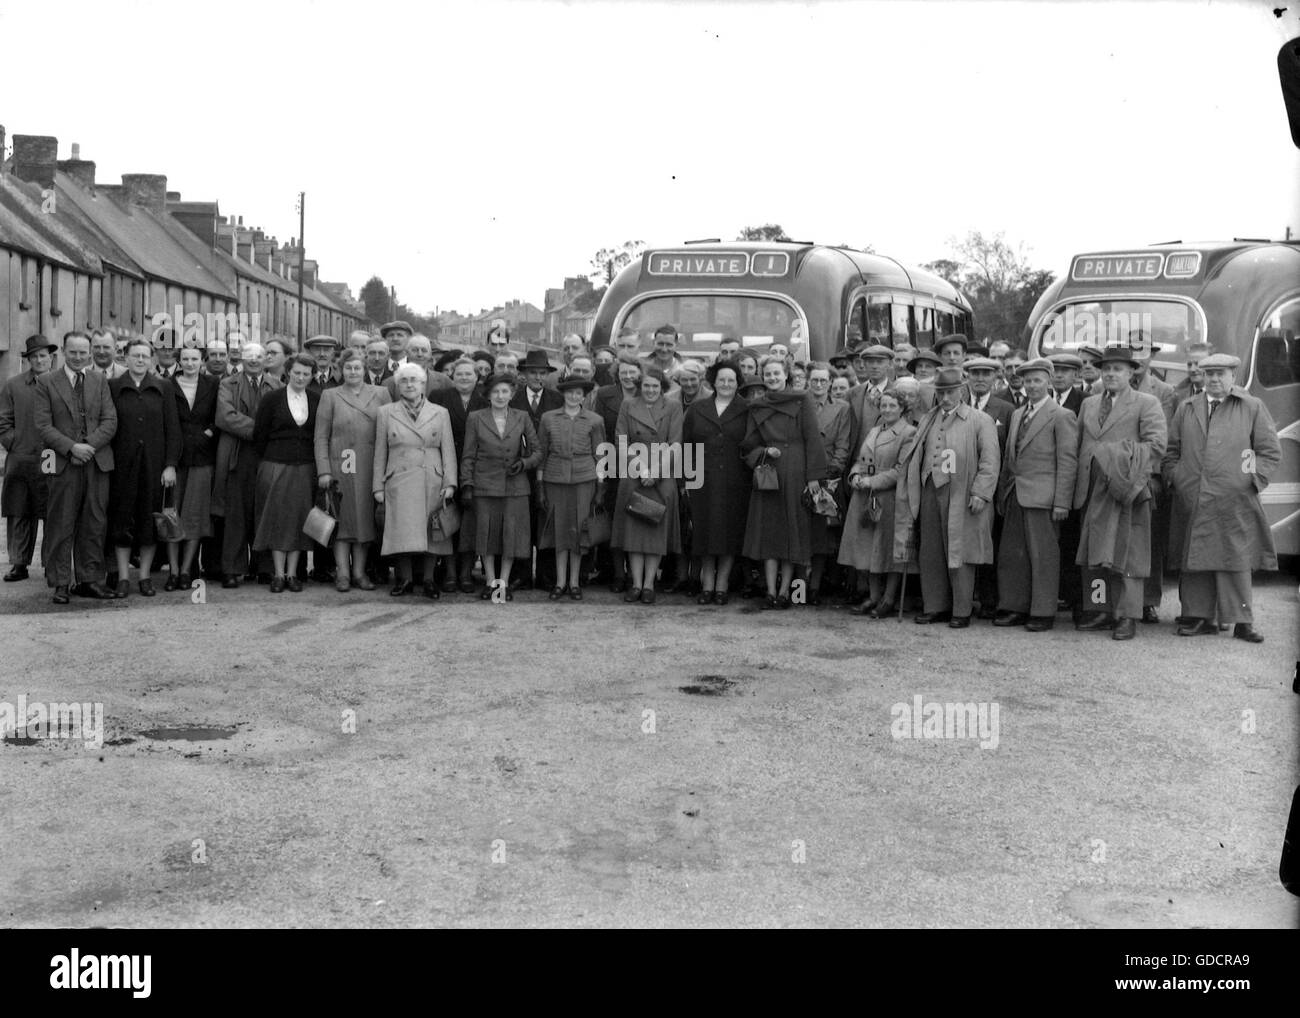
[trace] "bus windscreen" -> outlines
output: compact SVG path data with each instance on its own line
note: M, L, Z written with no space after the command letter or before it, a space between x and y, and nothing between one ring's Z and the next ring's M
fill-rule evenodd
M697 294L652 296L636 303L621 325L637 330L644 349L650 347L656 329L666 324L674 326L678 332L678 352L712 359L724 339L738 339L742 346L760 354L773 344L800 345L800 338L791 339L800 320L795 309L781 300L757 295L701 293Z
M1186 346L1203 340L1201 316L1192 306L1184 302L1152 299L1115 299L1111 300L1084 300L1072 302L1045 315L1043 319L1038 344L1041 355L1075 351L1082 346L1101 348L1118 345L1141 349L1152 343L1157 347L1152 356L1152 367L1170 383L1180 380L1186 373Z

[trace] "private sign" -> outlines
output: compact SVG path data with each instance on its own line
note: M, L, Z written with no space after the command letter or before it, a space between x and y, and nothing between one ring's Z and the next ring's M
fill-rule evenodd
M1153 280L1159 278L1163 264L1163 253L1126 253L1113 255L1083 255L1075 258L1071 278L1075 281L1112 281Z
M685 252L656 252L649 257L649 274L659 276L701 276L734 277L747 275L749 267L749 260L747 252L717 252L713 253Z

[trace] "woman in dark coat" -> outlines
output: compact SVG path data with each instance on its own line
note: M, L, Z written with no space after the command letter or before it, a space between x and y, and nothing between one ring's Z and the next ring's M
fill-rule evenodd
M510 574L515 558L531 559L530 486L527 473L539 464L542 454L529 412L508 406L514 392L514 376L498 375L488 381L489 407L471 412L466 420L464 453L460 465L461 502L474 508L476 536L475 551L483 558L486 582L480 598L490 599L499 577L507 600L512 600L509 588ZM495 556L502 558L499 576L495 566Z
M833 371L828 362L813 362L808 365L807 374L808 388L813 396L830 478L839 478L847 465L852 427L852 416L849 404L831 401L829 397ZM836 561L843 528L825 516L808 509L812 555L807 594L809 604L819 604L819 593L827 559Z
M265 395L257 406L252 443L260 459L255 500L256 531L253 546L254 551L271 550L275 570L269 590L276 594L286 589L301 593L302 584L296 573L299 555L313 546L302 528L313 505L317 480L315 461L315 425L321 392L309 386L317 370L314 358L300 353L287 361L288 384Z
M180 424L170 382L150 372L153 350L147 340L135 339L127 347L127 373L108 383L119 422L112 443L115 467L111 475L108 510L109 536L115 547L118 580L115 591L116 598L126 598L132 545L139 544L139 592L145 596L154 596L151 574L156 545L153 513L162 510L164 490L176 484L176 469L181 450Z
M581 600L580 569L582 550L580 535L582 524L602 500L601 481L597 469L601 446L606 440L604 424L599 415L582 407L587 395L595 386L594 381L570 377L556 386L565 398L565 407L542 414L540 424L541 467L539 471L547 522L539 541L539 547L556 549L556 586L550 594L550 600L558 600L565 592L573 600Z
M667 400L664 394L667 384L664 374L657 367L643 369L639 396L621 403L615 437L625 436L629 454L628 472L636 476L621 476L613 517L611 546L625 551L629 557L630 587L623 600L652 605L655 601L654 582L660 559L664 554L680 552L680 529L676 475L680 473L680 463L674 464L670 446L675 446L680 457L683 412L680 402ZM651 523L626 512L634 491L638 490L664 504L666 510L658 523Z
M640 385L641 363L631 357L617 361L610 369L615 379L613 384L600 387L590 398L592 411L601 417L604 425L607 441L611 441L616 434L619 411L625 401L636 397ZM605 546L610 559L609 573L611 584L611 593L623 593L627 588L626 558L623 551L609 544ZM612 517L618 493L618 470L610 470L608 477L616 483L605 486L604 499L606 510Z
M751 493L751 471L742 460L740 448L748 427L747 404L737 395L742 372L732 362L716 362L708 368L706 377L714 396L696 399L684 414L682 438L684 446L699 445L703 450L701 486L687 492L693 524L693 549L701 561L701 592L696 600L700 604L716 603L724 606L729 600L728 585L735 558L741 553L745 532L745 515L738 507L748 507Z
M488 360L461 357L451 365L452 387L435 392L429 397L430 401L447 409L450 416L458 462L463 460L467 420L471 413L488 407L488 400L480 384L479 367L491 367L491 355L477 350ZM463 593L473 593L472 573L476 556L477 526L472 498L465 498L462 488L462 521L457 540L456 571L448 569L442 590L449 593L458 588Z
M801 500L805 489L816 491L829 472L813 399L809 393L786 389L786 368L782 359L764 358L760 371L765 388L761 396L750 404L747 434L740 447L750 469L765 461L775 467L779 482L779 491L752 489L743 552L747 558L763 560L767 593L766 608L788 608L792 604L789 594L795 565L810 562L812 551L809 521Z
M185 536L183 540L168 543L169 577L164 586L165 590L190 590L193 564L200 539L212 536L211 501L215 455L218 442L214 423L219 383L215 377L203 369L202 353L196 348L184 348L178 356L179 370L170 382L178 416L181 438L181 451L178 463L175 500Z

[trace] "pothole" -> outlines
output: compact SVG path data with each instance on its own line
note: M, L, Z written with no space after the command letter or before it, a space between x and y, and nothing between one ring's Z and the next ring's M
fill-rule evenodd
M681 692L692 695L716 696L725 694L737 685L736 680L719 675L701 675L693 677L694 681L690 684L678 687Z
M138 733L141 737L157 741L188 741L192 742L230 739L237 732L237 726L211 726L195 725L193 726L182 726L160 727L144 730Z

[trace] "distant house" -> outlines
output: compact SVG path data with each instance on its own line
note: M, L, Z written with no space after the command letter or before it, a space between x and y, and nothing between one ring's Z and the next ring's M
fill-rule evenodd
M586 340L590 336L595 317L596 306L584 311L575 306L579 302L588 303L593 289L591 281L585 277L566 277L563 288L548 289L546 293L545 328L545 346L558 347L563 336L574 332Z

